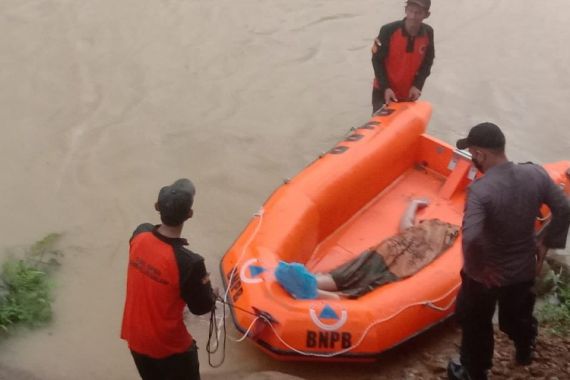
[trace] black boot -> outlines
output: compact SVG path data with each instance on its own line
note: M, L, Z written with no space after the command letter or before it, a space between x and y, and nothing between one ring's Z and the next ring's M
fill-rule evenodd
M525 349L517 347L516 351L515 360L518 365L525 366L532 364L532 359L533 359L532 355L533 351L532 348L525 348Z
M448 379L451 380L488 380L487 375L485 370L477 374L469 372L465 367L460 364L453 362L451 359L448 363L447 371Z
M515 360L518 365L525 366L532 364L535 349L536 345L536 340L532 338L530 345L526 344L515 344L516 352L515 356Z

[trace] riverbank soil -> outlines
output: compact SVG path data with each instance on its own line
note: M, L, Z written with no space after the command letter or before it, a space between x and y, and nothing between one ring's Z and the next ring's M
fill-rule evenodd
M489 378L495 380L513 380L534 379L555 380L570 379L570 337L556 336L546 328L541 328L538 335L535 357L532 364L528 366L519 366L514 362L515 349L510 339L495 326L495 350L492 369ZM452 321L450 333L441 340L434 342L434 347L428 352L421 354L421 359L403 370L400 374L392 373L373 379L380 380L397 378L408 379L427 379L442 380L447 379L446 369L449 358L458 358L459 347L461 338L461 329Z
M246 372L223 372L223 367L219 371L207 372L201 377L205 380L227 380L231 379L262 380L292 380L296 379L315 380L319 379L386 380L400 379L411 380L447 380L446 367L450 358L457 359L461 337L461 331L455 320L451 319L404 344L380 356L377 363L292 363L274 362L274 369L254 373ZM530 366L519 366L515 364L513 344L506 335L499 331L495 325L495 344L494 365L489 375L490 380L521 380L525 379L556 380L570 379L570 338L553 335L546 326L540 326L535 359Z

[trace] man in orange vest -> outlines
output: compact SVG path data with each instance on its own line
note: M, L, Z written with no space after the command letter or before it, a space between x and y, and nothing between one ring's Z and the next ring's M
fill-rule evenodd
M187 241L181 237L184 222L193 216L192 207L196 189L189 179L179 179L171 185L163 187L159 193L155 208L160 214L162 224L154 226L149 223L140 224L135 230L130 240L129 262L128 266L126 299L122 324L121 337L127 341L139 373L143 380L168 379L193 380L200 379L198 358L196 342L186 328L183 318L183 313L186 305L193 314L200 315L210 312L215 304L215 298L202 257L186 248Z
M387 24L382 27L372 47L372 60L375 76L372 95L373 112L377 111L384 104L400 101L416 101L421 95L421 91L427 77L429 76L435 55L433 30L429 25L422 23L430 14L431 0L408 0L405 7L406 17L402 20Z

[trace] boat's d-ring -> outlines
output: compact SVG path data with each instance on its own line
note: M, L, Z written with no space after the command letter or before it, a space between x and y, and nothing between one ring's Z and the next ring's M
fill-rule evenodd
M252 258L246 261L245 261L241 268L240 273L240 278L243 283L251 284L255 284L263 282L263 279L259 275L266 270L262 267L253 264L258 262L258 258ZM252 277L248 276L246 272L250 268L250 273L255 271L255 275Z
M321 321L321 317L318 316L313 306L310 307L309 312L311 318L314 324L321 329L327 331L335 331L341 328L346 322L348 318L348 314L346 310L343 309L340 313L339 317L336 312L334 312L330 306L326 305L323 311L327 311L335 316L331 319L336 319L336 322L330 324L326 324ZM326 313L321 312L321 316Z

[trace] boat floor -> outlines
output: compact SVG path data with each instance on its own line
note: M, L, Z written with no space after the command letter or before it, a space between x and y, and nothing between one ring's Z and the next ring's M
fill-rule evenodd
M419 211L416 220L437 218L444 221L460 225L463 211L463 193L448 199L441 198L440 191L447 178L436 172L420 167L412 167L405 172L389 187L379 194L348 221L320 244L306 264L309 270L313 272L327 272L350 260L369 248L376 245L385 239L398 233L400 220L410 200L417 198L426 198L431 202L428 207Z

